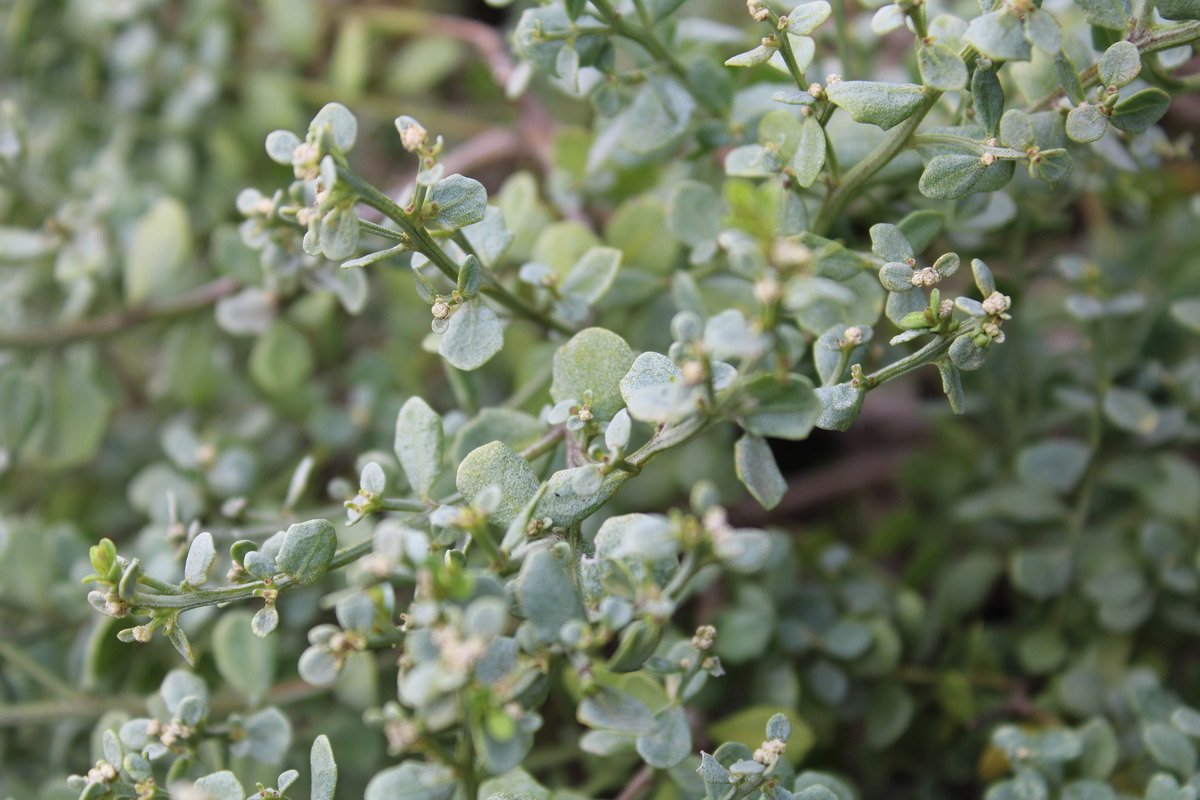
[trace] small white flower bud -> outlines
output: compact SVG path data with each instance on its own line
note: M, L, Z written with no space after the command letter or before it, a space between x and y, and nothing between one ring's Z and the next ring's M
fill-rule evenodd
M434 318L439 320L448 318L450 314L450 308L449 304L442 300L439 300L433 304L431 311Z
M826 86L831 86L842 82L842 76L838 73L832 73L827 76L826 81Z
M953 301L947 298L942 300L939 305L938 314L939 317L944 319L950 317L953 309Z
M404 128L401 134L401 142L403 147L410 152L414 152L420 149L427 141L427 130L419 124L413 122Z
M851 326L844 331L843 338L846 344L855 346L861 344L864 338L864 332L862 328L857 326Z
M1010 308L1011 304L1011 298L996 291L982 301L982 309L990 316L997 316L1002 314Z
M688 360L682 366L682 376L686 385L690 386L694 386L698 385L704 381L704 371L703 366L699 361L693 360Z
M813 97L819 99L823 95L824 91L822 87L819 83L813 83L808 87L807 92Z
M914 286L919 286L930 287L936 285L941 279L941 274L931 267L927 267L914 271L911 282Z
M582 406L577 413L578 418L585 423L591 421L594 416L589 406Z
M772 305L777 302L782 298L782 287L779 281L772 275L767 275L754 284L753 291L755 298L764 305Z
M692 639L692 646L701 651L705 651L711 648L715 642L716 630L714 626L710 625L703 625L697 629Z
M988 166L993 164L998 160L995 154L990 152L986 152L981 156L980 161L983 165Z
M762 0L747 0L747 9L753 19L760 22L767 20L769 17L769 11Z

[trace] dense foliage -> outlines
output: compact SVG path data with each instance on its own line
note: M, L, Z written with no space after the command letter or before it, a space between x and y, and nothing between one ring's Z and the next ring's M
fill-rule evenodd
M1200 406L1200 173L1192 160L1197 0L1026 0L876 3L671 0L493 0L485 23L456 8L218 0L14 0L3 9L0 80L0 796L18 798L496 800L986 798L993 800L1194 800L1200 793L1200 471L1195 462Z

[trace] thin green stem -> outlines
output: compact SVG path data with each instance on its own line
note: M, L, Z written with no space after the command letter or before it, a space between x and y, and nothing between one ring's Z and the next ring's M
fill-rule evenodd
M360 230L392 241L401 242L405 241L404 237L399 233L383 226L377 224L360 218L359 223Z
M834 370L829 374L823 382L823 386L831 386L840 382L841 378L849 364L852 348L843 347L840 351L837 363Z
M33 680L44 688L67 699L77 698L77 691L54 674L45 666L35 661L13 644L0 639L0 658L24 672Z

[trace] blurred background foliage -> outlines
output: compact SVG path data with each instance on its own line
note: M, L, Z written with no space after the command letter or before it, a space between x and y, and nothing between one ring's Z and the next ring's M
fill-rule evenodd
M402 268L372 271L368 288L338 283L269 286L271 315L253 331L223 329L213 305L263 280L258 256L240 241L234 198L242 187L277 183L279 170L261 155L263 136L273 128L300 129L326 100L342 101L359 115L359 170L401 188L410 177L391 123L402 112L447 136L459 170L483 180L499 205L523 216L511 258L579 252L595 241L561 200L586 189L587 107L534 86L559 122L506 98L495 80L511 69L501 32L515 11L450 0L422 4L280 0L7 0L0 13L0 795L16 798L70 798L62 777L97 758L99 729L140 710L178 656L161 640L137 656L112 635L125 621L95 616L82 600L87 546L103 536L137 544L169 572L193 518L223 536L274 531L283 520L337 515L365 453L390 444L397 408L412 393L449 408L463 392L437 356L419 348L430 323ZM779 558L769 579L730 580L703 594L689 614L722 630L717 649L731 674L709 684L698 702L710 739L755 741L767 716L782 706L796 717L791 756L808 768L846 775L867 798L973 796L1008 768L989 736L1000 721L1034 732L1106 716L1121 733L1127 786L1140 787L1153 758L1123 726L1146 712L1130 700L1152 673L1179 696L1200 703L1197 420L1200 404L1199 297L1200 293L1200 177L1186 140L1163 148L1157 172L1127 172L1103 158L1077 163L1085 188L1079 196L1020 181L1008 195L961 204L944 237L987 260L1019 311L991 364L967 377L967 416L950 417L934 375L920 375L874 395L852 432L776 447L791 488L774 512L738 504L725 435L698 440L617 497L614 510L651 510L677 504L700 477L716 481L738 522L773 526ZM287 595L269 699L289 712L299 755L318 731L331 736L348 798L387 760L383 737L362 724L362 711L381 704L395 666L363 655L329 692L299 682L294 657L323 610L313 588ZM648 270L673 265L679 245L664 235L663 201L649 192L672 167L668 162L624 171L585 210L607 242ZM554 784L604 796L617 792L593 757L579 754L574 725L546 724L527 768ZM513 324L506 349L473 379L467 394L481 407L502 400L546 366L551 348L530 325ZM279 514L294 466L307 453L315 458L313 488ZM630 341L664 341L667 314L628 320ZM693 13L741 26L742 4L695 0ZM1185 97L1163 123L1177 143L1200 116ZM735 214L754 215L747 185L726 190ZM197 670L216 688L222 672L203 643ZM213 701L227 711L253 707L228 686ZM190 629L202 644L212 621L197 613ZM275 770L246 761L243 774L269 779ZM816 634L843 622L836 645ZM540 396L519 404L536 414Z

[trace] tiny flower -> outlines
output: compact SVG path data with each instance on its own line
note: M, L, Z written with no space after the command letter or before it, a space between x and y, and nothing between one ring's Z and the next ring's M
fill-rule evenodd
M980 159L981 163L986 166L990 166L996 162L997 158L995 154L990 152L985 152Z
M991 316L999 316L1008 310L1011 306L1011 298L996 291L982 301L982 307L985 313Z
M763 742L753 755L754 760L767 766L770 766L775 764L786 748L786 743L779 739L770 739Z
M764 305L772 305L781 299L783 291L780 282L772 275L766 275L754 284L753 290L755 298Z
M819 99L823 94L823 87L818 83L812 83L807 90L808 94L817 99Z
M435 319L443 320L448 318L450 314L450 305L443 300L439 300L434 303L431 310L432 314Z
M587 405L581 407L577 413L578 418L585 423L591 421L593 418L593 413Z
M704 370L703 366L699 361L693 360L688 360L682 366L682 375L684 383L689 386L694 386L698 385L704 381Z
M813 258L812 250L797 240L788 238L775 241L771 249L771 261L778 266L791 267L801 267L810 263Z
M953 309L953 301L948 298L942 300L939 305L938 312L938 317L944 319L950 317Z
M837 84L843 81L842 76L838 73L832 73L827 76L826 81L826 85L829 86Z
M914 271L911 281L914 286L919 286L930 287L936 285L941 279L941 275L933 267L928 267Z
M855 346L862 343L865 335L863 329L858 326L851 326L846 329L843 335L844 342L848 345Z
M703 625L698 628L692 639L692 646L701 651L705 651L711 648L715 642L716 630L714 626L710 625Z
M401 142L403 147L410 152L414 152L420 149L425 143L427 139L427 132L424 127L414 121L403 129L401 133Z
M87 773L87 780L92 783L100 783L105 784L113 782L117 777L118 773L113 765L105 761L101 760Z
M760 22L767 20L769 17L769 12L763 0L747 0L747 9L753 19Z

